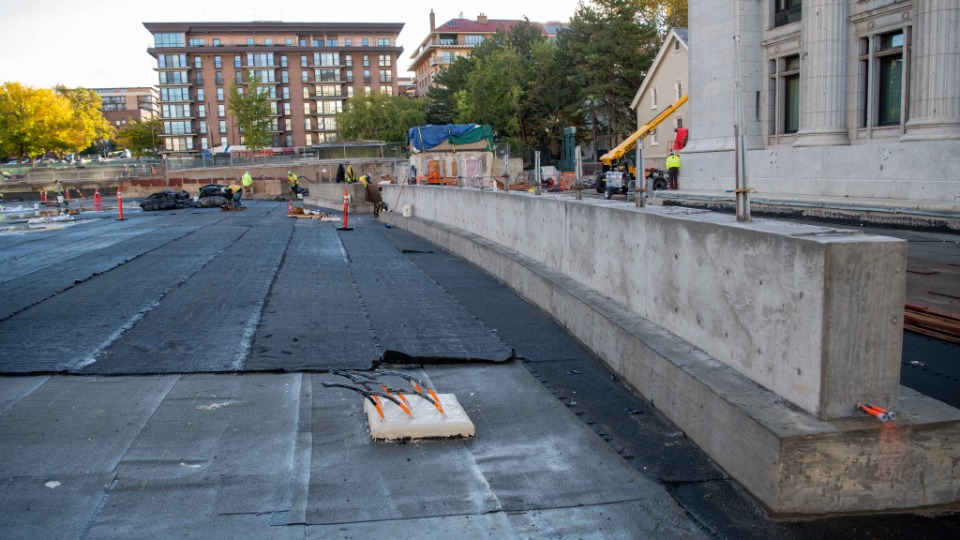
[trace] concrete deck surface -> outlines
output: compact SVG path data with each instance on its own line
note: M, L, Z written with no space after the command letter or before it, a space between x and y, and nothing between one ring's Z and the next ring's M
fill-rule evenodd
M0 538L367 538L378 536L509 538L942 538L960 534L958 515L900 515L827 518L799 523L774 523L650 404L630 392L552 319L473 266L416 237L363 216L351 219L352 232L336 232L336 223L286 218L286 203L252 201L245 212L194 209L143 213L132 207L122 222L104 214L59 230L0 234L0 513ZM359 395L321 385L338 379L330 369L368 369L388 350L418 356L405 370L458 397L476 425L477 437L467 440L373 443L368 436ZM438 364L431 361L453 358L471 361Z

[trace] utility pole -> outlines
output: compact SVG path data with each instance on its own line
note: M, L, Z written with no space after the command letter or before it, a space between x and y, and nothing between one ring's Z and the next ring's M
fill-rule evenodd
M736 25L736 32L733 38L735 43L735 64L736 94L735 98L737 121L734 127L735 138L736 180L735 188L737 221L750 221L750 212L749 189L746 174L746 148L745 133L746 129L744 117L743 100L743 86L740 56L740 15L739 2L737 2L735 11Z

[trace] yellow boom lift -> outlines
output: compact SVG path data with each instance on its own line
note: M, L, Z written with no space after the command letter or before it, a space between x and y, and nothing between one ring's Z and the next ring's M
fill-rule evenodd
M609 167L619 163L638 143L642 139L653 132L658 126L685 103L689 94L685 94L672 105L666 108L652 120L643 125L615 148L600 157L600 162ZM637 168L628 166L628 171L633 178L637 177Z

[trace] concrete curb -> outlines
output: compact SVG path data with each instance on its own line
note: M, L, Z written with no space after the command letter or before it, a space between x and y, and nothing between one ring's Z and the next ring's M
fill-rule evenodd
M901 386L900 420L883 425L871 417L830 421L820 421L666 331L569 278L518 253L467 232L417 218L394 220L392 225L415 233L488 271L537 306L551 314L616 373L654 404L776 518L928 508L946 509L960 501L960 484L955 464L960 462L960 411Z

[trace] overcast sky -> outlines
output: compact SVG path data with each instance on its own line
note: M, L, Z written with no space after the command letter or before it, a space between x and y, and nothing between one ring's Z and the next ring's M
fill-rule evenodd
M155 61L145 50L153 45L150 33L143 27L142 22L229 22L259 20L291 22L372 22L405 23L398 42L404 49L399 66L400 76L406 76L411 54L427 35L431 8L435 12L437 25L458 17L475 20L480 12L492 19L528 19L535 22L568 21L576 11L579 0L486 0L462 3L433 0L378 0L335 2L290 0L271 1L231 0L162 0L158 2L103 0L0 0L0 82L14 81L37 87L51 87L59 83L71 87L101 88L151 86L156 84Z

